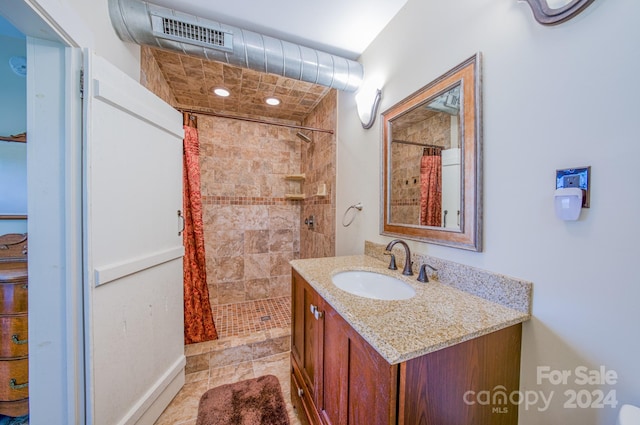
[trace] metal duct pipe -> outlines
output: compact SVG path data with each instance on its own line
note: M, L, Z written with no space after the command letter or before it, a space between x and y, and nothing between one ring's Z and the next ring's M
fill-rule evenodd
M363 78L363 64L348 59L271 37L159 6L139 0L109 0L109 12L113 27L120 38L125 41L178 52L268 73L276 74L345 91L353 92L359 88Z

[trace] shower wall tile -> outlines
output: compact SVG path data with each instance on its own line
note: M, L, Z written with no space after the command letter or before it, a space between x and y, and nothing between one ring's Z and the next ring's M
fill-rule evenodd
M244 279L252 279L261 278L265 277L265 271L270 268L270 254L266 253L267 254L248 254L243 257L245 258L244 265Z
M289 259L299 258L299 241L294 240L300 236L300 201L285 200L284 194L290 192L290 182L284 179L285 175L301 172L301 144L293 129L207 116L198 116L198 128L201 147L200 151L201 183L208 277L210 289L212 305L218 305L286 296L290 296L290 272Z
M268 246L270 252L294 252L293 246L294 234L293 230L289 229L279 229L277 230L271 231L269 235Z
M245 244L245 254L268 253L270 248L269 244L270 242L269 238L270 230L249 230L245 232L246 237Z
M242 302L246 300L246 295L245 280L229 282L219 282L216 284L217 290L217 295L216 299L218 304L232 304ZM212 302L211 297L210 298L210 302Z
M291 275L290 270L287 275L273 277L269 279L269 285L270 291L273 297L291 296Z
M140 54L141 56L140 84L151 91L166 102L172 105L177 105L176 97L165 78L150 48L142 45Z
M277 276L286 275L291 273L291 267L288 263L295 258L292 252L278 252L280 253L270 254L270 274L273 276Z
M245 287L246 291L246 296L248 300L258 300L268 298L273 298L272 286L269 278L258 278L252 279L246 281ZM265 276L265 269L263 269L261 274Z
M334 134L315 132L311 136L313 142L305 145L302 150L302 172L305 173L304 192L308 195L304 202L300 219L300 258L311 258L331 256L335 255L335 191L336 159L336 138ZM336 91L332 90L305 120L304 125L311 127L331 129L336 129L336 120L337 96ZM310 230L304 223L305 219L313 215L315 224ZM326 195L317 195L320 185L325 185Z
M219 282L225 282L241 280L244 274L245 262L245 256L238 256L234 257L213 257L214 271L214 281Z
M245 232L238 230L222 230L216 231L210 228L211 226L205 226L204 236L205 240L205 248L206 254L216 258L223 257L231 257L243 255L243 251L245 246Z

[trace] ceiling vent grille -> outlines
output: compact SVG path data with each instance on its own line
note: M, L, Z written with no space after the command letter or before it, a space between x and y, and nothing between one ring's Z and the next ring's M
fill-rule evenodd
M175 41L188 43L206 47L215 48L229 52L233 51L232 38L231 33L183 21L170 17L155 15L151 15L152 21L152 28L155 35Z

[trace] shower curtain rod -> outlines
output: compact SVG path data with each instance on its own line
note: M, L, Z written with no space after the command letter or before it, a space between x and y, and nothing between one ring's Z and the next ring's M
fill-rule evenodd
M315 132L321 132L330 134L334 134L333 130L324 129L290 124L281 123L246 117L224 114L206 111L191 109L176 108L179 112L196 114L210 116L222 118L232 119L257 123L278 126L291 128L301 130L305 130Z
M425 144L414 142L407 141L395 139L391 141L394 143L403 144L419 146L429 148L435 148L446 149L442 146Z

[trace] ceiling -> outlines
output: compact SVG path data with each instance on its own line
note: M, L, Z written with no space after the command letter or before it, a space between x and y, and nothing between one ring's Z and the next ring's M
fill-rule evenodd
M299 44L351 59L356 60L400 9L406 4L407 0L324 0L320 1L298 0L231 0L223 1L201 0L149 0L149 2L176 10Z
M320 2L285 0L233 0L224 2L207 0L151 0L150 2L182 12L227 24L355 60L368 46L408 0L324 0ZM180 107L198 109L208 109L220 113L237 114L300 121L311 112L330 89L322 86L206 60L177 53L152 49L153 54ZM231 96L227 98L216 97L211 91L217 86L223 86L231 91ZM283 102L277 107L265 105L264 98L274 95Z
M254 117L265 117L300 122L308 115L331 89L327 87L275 75L238 67L224 63L210 61L201 58L155 49L150 49L176 99L178 107L235 115L246 115ZM218 87L224 87L230 91L231 95L225 98L214 95L212 90ZM266 105L265 99L272 96L278 98L282 103L277 106Z

